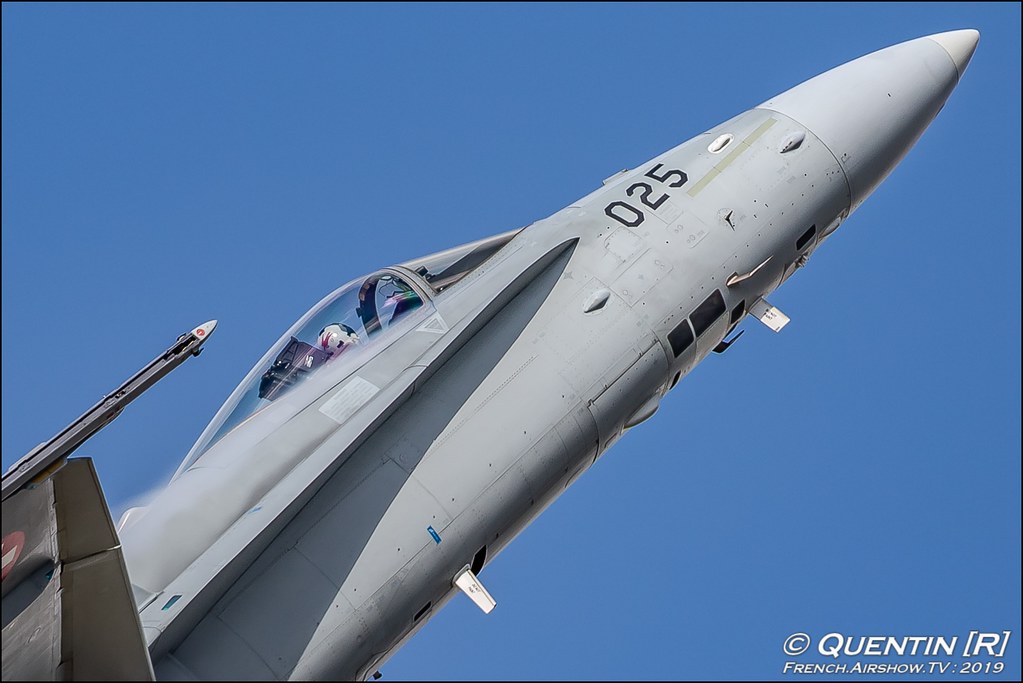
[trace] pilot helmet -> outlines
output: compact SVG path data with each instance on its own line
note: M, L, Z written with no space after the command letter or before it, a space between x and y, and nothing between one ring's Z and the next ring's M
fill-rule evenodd
M357 344L359 340L358 334L350 327L341 323L333 323L326 326L320 331L318 340L320 348L329 354L334 355L350 345Z

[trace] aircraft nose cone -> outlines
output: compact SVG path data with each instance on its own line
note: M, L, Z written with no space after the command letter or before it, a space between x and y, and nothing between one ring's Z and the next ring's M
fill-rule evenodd
M817 136L831 151L845 172L850 192L850 210L857 208L901 160L937 114L957 84L977 45L979 32L968 29L927 36L895 45L856 59L817 76L763 103L760 107L784 114Z
M927 37L942 46L952 59L956 66L958 77L961 78L975 51L980 37L979 31L972 29L964 29L931 35Z

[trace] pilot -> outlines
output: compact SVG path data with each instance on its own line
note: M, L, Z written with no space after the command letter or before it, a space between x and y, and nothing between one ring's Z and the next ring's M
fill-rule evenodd
M326 326L320 331L318 339L319 347L330 357L336 357L341 354L344 350L359 343L360 341L358 334L350 327L342 323L333 323Z

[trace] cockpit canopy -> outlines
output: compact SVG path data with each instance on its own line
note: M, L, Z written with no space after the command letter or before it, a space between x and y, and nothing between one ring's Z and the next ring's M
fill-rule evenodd
M271 401L330 361L340 358L342 354L369 342L399 319L424 304L422 296L398 275L390 272L380 272L371 276L360 284L356 281L337 291L323 308L290 337L267 370L261 376L257 392L258 398Z
M412 285L397 271L385 270L351 282L334 291L301 318L268 352L230 397L190 454L189 462L244 420L279 398L323 368L362 353L377 343L395 323L428 303L425 293Z
M234 391L206 428L178 470L178 475L189 467L212 445L237 426L299 385L323 368L349 363L358 364L365 353L380 347L381 341L391 337L387 331L414 312L432 307L431 298L460 280L508 243L517 234L515 230L410 261L399 267L383 270L350 282L331 293L304 315L262 358Z

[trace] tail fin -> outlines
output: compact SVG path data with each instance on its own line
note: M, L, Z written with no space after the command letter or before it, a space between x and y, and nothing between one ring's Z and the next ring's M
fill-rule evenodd
M2 607L3 680L154 680L153 671L118 539L91 458L68 459L50 473L44 473L2 501L3 556Z

